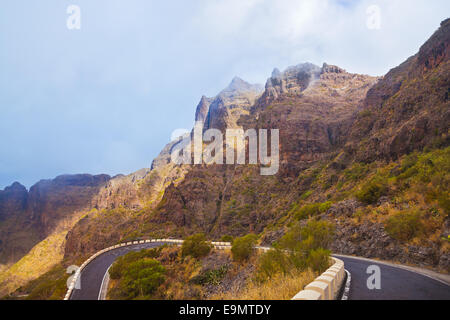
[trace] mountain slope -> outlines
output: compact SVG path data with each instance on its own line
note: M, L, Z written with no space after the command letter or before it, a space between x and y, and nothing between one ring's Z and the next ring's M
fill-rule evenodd
M357 117L351 131L347 150L352 153L360 160L369 161L382 157L387 158L397 158L403 154L419 149L432 143L447 144L449 137L450 109L449 97L450 93L450 64L449 60L450 26L450 18L441 23L441 27L420 49L418 53L396 68L392 69L386 76L369 91L364 103L363 111Z

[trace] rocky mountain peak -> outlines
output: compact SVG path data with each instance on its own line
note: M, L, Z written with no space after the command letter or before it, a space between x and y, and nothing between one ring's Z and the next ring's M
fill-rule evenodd
M0 221L8 217L13 215L17 211L23 210L26 206L28 193L27 189L24 186L17 182L15 182L10 186L6 187L4 190L0 190Z
M346 70L343 69L337 66L333 65L328 65L327 63L323 63L322 70L322 74L325 73L346 73Z
M205 129L209 128L213 128L235 127L237 120L242 113L250 108L261 94L263 90L262 86L258 84L251 84L236 76L232 80L229 85L213 98L204 97L203 95L196 109L195 121L200 121L204 123Z
M27 192L27 188L18 182L14 182L11 186L5 187L4 192ZM1 189L0 191L1 193Z
M317 79L321 75L322 68L307 62L308 63L303 63L293 66L288 67L284 72L280 72L277 68L274 69L271 76L266 82L265 91L263 95L263 99L266 103L276 99L283 94L298 94L307 88L311 82Z
M251 84L245 81L239 77L235 76L232 80L230 84L221 92L221 94L228 93L252 92L261 92L263 88L262 87L261 85L257 84Z

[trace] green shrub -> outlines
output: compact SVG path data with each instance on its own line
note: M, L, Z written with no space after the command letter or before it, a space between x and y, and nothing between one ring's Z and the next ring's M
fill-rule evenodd
M277 249L273 249L264 253L259 257L258 262L258 272L257 276L258 280L265 280L270 278L276 274L280 273L285 274L289 272L292 266L290 261L288 255L281 250Z
M335 228L332 223L324 220L314 221L316 220L310 220L303 228L298 224L291 228L277 243L277 247L293 251L298 251L307 252L319 248L327 248L330 242L333 240Z
M300 196L300 200L306 200L313 192L314 191L310 190L308 191L307 191Z
M233 260L241 262L246 260L249 259L252 254L254 250L254 245L256 244L257 236L253 234L250 234L245 236L234 239L231 250L232 254Z
M360 163L356 163L350 168L345 170L344 173L346 180L356 181L361 179L365 177L367 174L369 170L367 166L367 165Z
M379 177L376 177L366 182L356 194L357 199L367 204L372 204L377 202L380 197L386 195L388 190L386 181Z
M221 237L220 241L223 242L228 242L232 243L233 241L233 237L230 235L225 235Z
M125 255L118 258L114 263L109 270L109 272L111 279L120 279L123 275L123 273L130 264L136 261L147 258L154 258L158 257L163 247L148 249L144 249L140 251L134 251L130 252Z
M126 267L120 280L120 287L121 291L128 299L132 299L138 296L147 296L153 293L165 280L165 269L158 260L147 258L133 262Z
M319 207L318 209L320 213L326 212L331 207L332 203L331 201L326 201L328 202L321 203L320 202Z
M401 241L408 241L417 236L422 232L423 228L421 221L421 214L419 210L410 211L402 212L396 214L387 219L385 223L385 228L389 235L393 236L392 237Z
M195 284L204 285L209 284L218 286L223 278L224 278L228 271L228 267L225 265L215 269L208 270L199 274L191 279L190 281Z
M330 251L322 248L318 248L310 251L306 260L307 266L311 268L313 270L319 272L317 273L322 273L326 270L327 270L330 265Z
M259 258L257 279L265 280L278 273L286 274L296 270L301 271L309 268L315 271L322 272L329 267L329 263L330 251L325 249L333 239L335 226L327 221L317 221L311 220L302 228L299 223L291 228L274 246L276 249L266 252Z
M182 256L191 256L197 259L208 255L212 249L212 245L207 241L204 234L199 233L191 236L187 238L183 243L182 248Z
M321 203L317 203L309 204L305 205L300 208L296 207L294 207L294 217L298 220L306 219L307 218L325 212L331 207L332 203L332 202L328 201L327 202Z
M301 237L304 241L308 241L307 250L314 250L320 248L328 248L329 244L330 244L334 237L335 227L332 223L324 220L316 221L313 220L308 222L306 226L301 229ZM305 244L303 244L303 249L305 249Z

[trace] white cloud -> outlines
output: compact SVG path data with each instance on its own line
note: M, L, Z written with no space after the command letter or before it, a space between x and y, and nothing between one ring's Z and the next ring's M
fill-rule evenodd
M355 72L378 74L382 74L418 50L418 46L435 30L450 8L449 1L412 1L372 0L350 1L312 0L240 0L207 0L204 7L194 19L197 35L211 45L218 47L222 46L224 54L238 52L244 54L248 51L263 51L266 55L265 59L270 60L269 55L276 54L285 60L283 67L305 61L339 63ZM382 24L379 30L370 30L367 26L368 13L367 8L374 5L378 6L381 11Z

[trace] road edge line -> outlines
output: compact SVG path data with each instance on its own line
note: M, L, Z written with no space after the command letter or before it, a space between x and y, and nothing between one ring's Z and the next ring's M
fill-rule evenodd
M345 268L346 275L347 273L347 278L343 294L341 300L349 300L350 289L351 279L351 273L346 269Z
M102 280L102 281L99 292L98 299L96 300L106 300L107 288L107 287L109 283L109 276L107 280L106 279L109 274L109 271L113 264L111 264L106 271ZM103 297L103 290L104 290L105 293ZM106 288L104 289L104 287L106 284Z

